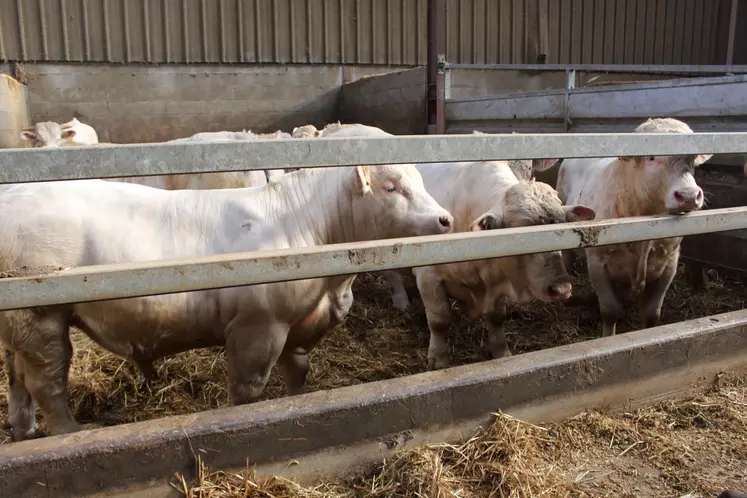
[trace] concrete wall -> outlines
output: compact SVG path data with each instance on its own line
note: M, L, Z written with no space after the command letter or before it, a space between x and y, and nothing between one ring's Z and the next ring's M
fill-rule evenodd
M343 87L340 108L340 119L344 122L355 122L379 127L393 134L418 134L426 132L426 69L422 67L363 79L347 84Z
M292 131L292 127L310 123L320 126L338 120L338 100L343 83L368 75L384 73L393 70L386 67L353 67L314 65L243 65L220 66L212 65L168 65L52 64L24 64L29 75L28 94L30 116L33 123L46 120L65 122L74 117L95 127L101 141L118 143L157 142L191 135L198 132L249 129L260 132L278 130Z
M26 142L20 138L20 134L23 128L29 126L29 117L27 107L27 92L26 87L9 75L0 73L0 148L8 148L25 146Z

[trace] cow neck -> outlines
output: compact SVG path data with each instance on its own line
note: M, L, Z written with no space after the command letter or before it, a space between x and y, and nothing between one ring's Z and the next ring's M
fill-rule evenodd
M271 201L273 214L277 222L285 224L284 229L289 237L302 239L306 245L318 245L357 241L351 191L349 187L352 176L352 168L346 167L322 168L314 170L303 170L285 175L275 184L271 184L265 193L275 198Z
M608 168L608 176L605 185L612 203L613 217L630 217L660 214L655 207L655 203L652 198L652 187L646 180L645 175L631 174L630 169L640 167L633 161L624 161L617 159Z

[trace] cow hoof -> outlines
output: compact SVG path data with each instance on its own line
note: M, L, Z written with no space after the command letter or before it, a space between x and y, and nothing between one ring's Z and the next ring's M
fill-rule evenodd
M429 371L439 370L444 369L449 367L449 361L446 359L432 358L428 360L428 365L427 367Z
M393 296L393 307L398 310L404 312L408 310L410 305L409 300L406 296Z
M493 359L498 359L513 356L508 348L505 349L495 353L491 353L492 360Z
M37 432L37 427L35 423L32 428L12 428L12 440L15 442L22 441L34 438Z

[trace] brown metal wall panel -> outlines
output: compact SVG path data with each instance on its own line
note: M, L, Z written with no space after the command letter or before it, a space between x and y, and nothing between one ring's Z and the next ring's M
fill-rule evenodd
M423 65L427 58L427 0L0 0L0 60L40 61L195 63L335 63L390 65ZM536 63L541 55L547 63L666 64L719 64L725 60L724 32L730 0L446 0L446 56L451 63Z

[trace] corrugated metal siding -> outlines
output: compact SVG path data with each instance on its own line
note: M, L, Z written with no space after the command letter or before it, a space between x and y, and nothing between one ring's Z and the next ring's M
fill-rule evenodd
M425 65L427 56L427 0L0 0L0 59L26 61L224 63L328 63L408 65ZM447 0L447 61L455 63L535 63L539 54L545 54L547 63L608 63L705 64L723 63L719 40L724 16L722 11L729 0Z
M264 63L338 63L412 65L425 64L427 55L426 36L427 0L0 0L0 59L28 61L123 62Z
M447 60L453 63L504 64L537 63L539 54L545 54L547 63L600 64L724 64L724 56L718 40L723 21L722 9L727 9L731 1L715 0L447 0Z

